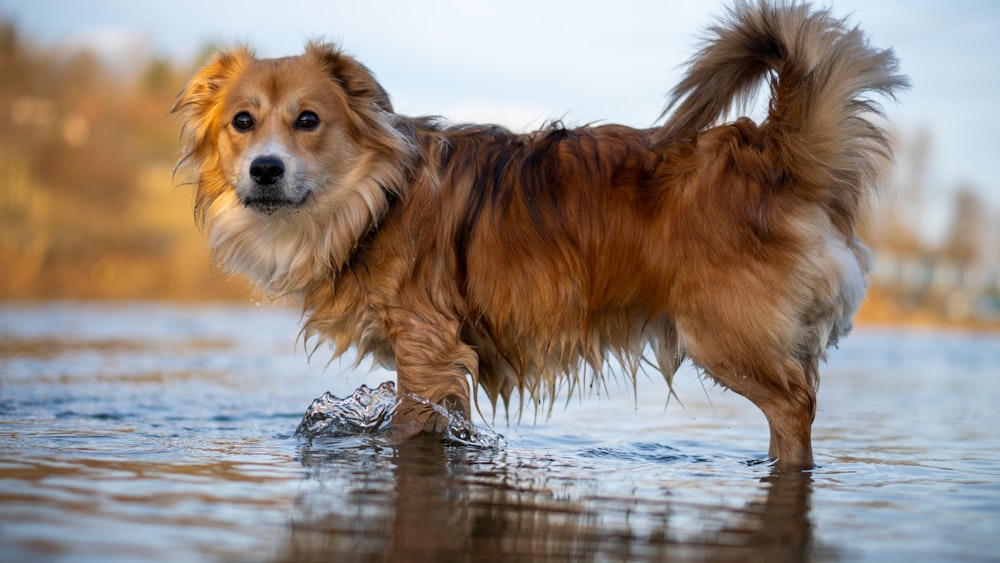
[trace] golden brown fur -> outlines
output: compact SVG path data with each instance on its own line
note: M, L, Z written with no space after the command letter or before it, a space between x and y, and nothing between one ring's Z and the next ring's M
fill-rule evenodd
M788 466L809 466L819 359L847 331L865 290L870 251L855 237L855 226L876 182L877 159L887 156L887 140L868 92L889 95L904 84L891 51L871 49L859 31L804 5L738 3L691 63L689 74L676 89L663 126L643 131L616 125L568 129L556 124L532 134L516 134L495 126L446 126L436 120L395 115L385 92L367 69L332 45L310 44L300 57L259 61L245 48L219 54L193 77L173 108L185 118L185 166L194 172L195 210L217 259L228 269L248 276L269 292L302 298L306 335L332 342L338 355L352 346L397 369L399 387L469 413L473 386L484 389L492 401L529 398L537 402L601 376L610 361L623 364L633 376L647 352L668 380L686 357L721 384L752 400L765 414L771 429L770 455ZM762 125L746 119L714 126L734 105L771 78L771 109ZM433 430L438 421L415 411L398 415L418 429Z

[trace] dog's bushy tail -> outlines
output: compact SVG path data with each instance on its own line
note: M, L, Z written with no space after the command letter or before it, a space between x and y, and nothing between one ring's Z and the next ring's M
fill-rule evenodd
M889 137L879 122L883 111L872 95L891 97L908 84L892 51L872 48L862 32L824 11L814 11L806 4L739 1L719 24L711 28L705 46L691 60L687 76L676 86L663 116L670 115L655 137L662 143L689 138L720 120L736 105L746 105L766 78L771 77L771 98L766 122L761 124L761 131L787 151L784 164L791 167L798 185L813 190L812 197L824 200L849 230L875 184L880 158L889 156Z

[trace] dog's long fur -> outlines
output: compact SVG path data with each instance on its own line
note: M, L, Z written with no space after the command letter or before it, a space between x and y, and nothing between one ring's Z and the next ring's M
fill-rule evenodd
M612 125L568 129L556 124L534 133L516 134L496 126L456 125L395 114L386 93L366 68L331 44L309 44L302 56L262 61L243 48L220 53L192 78L173 107L185 119L183 166L193 171L196 215L219 262L277 294L298 296L304 302L304 334L332 342L338 355L352 346L397 369L399 387L469 413L473 387L483 388L495 405L516 395L538 401L604 373L610 360L621 363L634 376L647 350L668 381L686 357L721 384L749 398L765 413L771 428L770 455L788 466L809 466L819 360L827 348L850 330L852 316L863 299L871 257L854 232L890 149L872 93L890 96L905 84L891 51L870 48L862 32L805 5L739 2L716 27L674 93L661 127L644 130ZM737 102L745 101L769 78L771 95L767 119L758 125L745 118L716 126ZM282 162L284 175L276 180L255 180L250 170L263 156ZM418 429L433 429L438 422L411 415ZM241 112L252 118L252 128L241 128L233 121Z

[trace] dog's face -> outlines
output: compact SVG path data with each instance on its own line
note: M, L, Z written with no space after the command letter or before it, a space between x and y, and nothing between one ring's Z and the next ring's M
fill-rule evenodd
M318 278L332 264L344 264L351 250L387 210L391 193L398 193L406 181L407 170L417 153L409 139L395 128L396 118L386 93L364 66L331 45L309 44L303 55L278 59L258 59L246 48L221 52L198 71L178 97L173 110L184 119L185 154L181 166L194 173L196 217L209 229L209 243L221 263L271 288L287 292Z
M351 61L331 50L311 47L304 55L272 60L244 59L232 81L219 91L219 106L217 142L221 167L242 205L257 212L270 213L303 205L315 191L336 183L358 159L359 145L352 141L352 103L358 95L375 94L374 109L392 111L379 86L361 66L342 64Z
M311 43L303 55L278 59L257 59L247 49L237 49L219 54L195 75L177 100L173 111L185 114L188 139L188 158L197 159L201 165L215 161L226 185L247 209L267 213L303 206L313 193L339 183L363 160L361 152L373 152L365 139L396 136L387 118L392 111L388 96L365 67L331 46Z
M336 85L313 60L303 57L272 61L253 61L223 93L220 111L222 126L218 136L218 150L224 174L229 177L240 203L251 210L266 213L295 208L305 203L313 192L326 186L337 172L344 170L353 156L349 151L352 145L345 142L345 129L342 116L346 110L343 97L338 95Z

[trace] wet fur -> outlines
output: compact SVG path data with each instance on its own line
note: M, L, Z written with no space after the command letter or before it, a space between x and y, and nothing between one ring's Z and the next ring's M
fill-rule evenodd
M771 429L770 455L789 467L812 465L811 433L819 363L827 348L850 330L852 317L864 296L871 259L855 230L889 147L870 93L889 95L905 85L891 51L870 48L861 32L804 5L740 3L714 29L674 93L662 126L642 131L614 124L570 129L557 124L522 135L494 126L458 125L394 114L388 96L366 68L333 45L310 44L302 56L261 61L245 48L220 53L192 78L173 107L184 119L185 153L180 166L192 170L196 213L218 261L274 293L303 300L306 336L332 342L338 356L352 346L397 370L399 388L470 413L474 387L507 406L512 397L539 402L602 377L610 364L621 364L633 377L646 353L668 380L686 357L720 384L750 399L765 413ZM280 189L288 204L262 211L248 206L247 162L265 153L282 158L290 172ZM758 125L747 119L715 125L767 80L772 93L767 119ZM416 411L399 415L414 430L435 430L440 421ZM321 118L317 130L301 132L290 125L304 108ZM230 123L239 111L252 112L259 125L251 131L237 131Z

